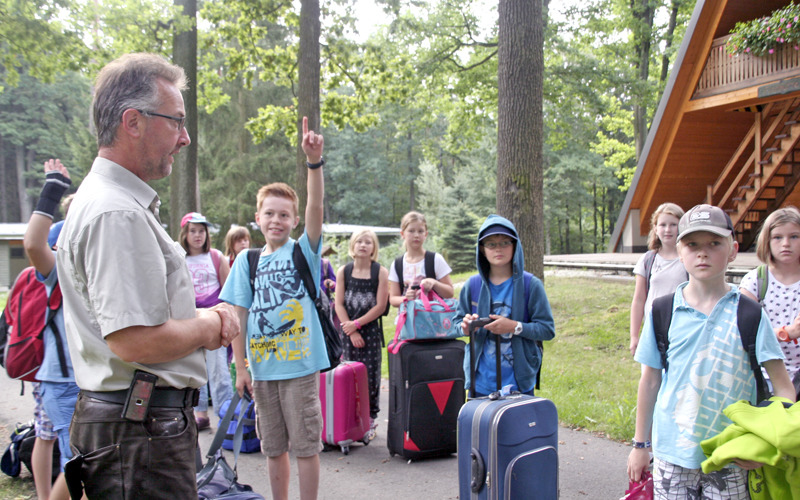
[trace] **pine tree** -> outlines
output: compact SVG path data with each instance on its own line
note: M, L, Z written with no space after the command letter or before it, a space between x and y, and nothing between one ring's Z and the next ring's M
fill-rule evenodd
M476 241L478 230L475 220L468 212L467 207L464 203L459 202L453 211L453 215L445 232L443 254L454 273L474 271L476 264Z

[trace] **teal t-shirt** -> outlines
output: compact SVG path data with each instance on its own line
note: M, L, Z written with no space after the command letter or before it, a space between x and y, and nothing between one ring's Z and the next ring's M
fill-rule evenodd
M290 239L287 243L271 254L259 256L253 294L250 285L249 264L246 251L239 253L220 294L221 299L233 305L249 309L247 325L246 350L253 380L283 380L301 377L329 367L325 343L316 309L292 260L294 240ZM305 232L297 242L300 246L311 270L315 287L319 288L320 253L321 239L316 249L311 249Z
M489 334L483 348L478 364L475 386L478 393L489 394L497 390L496 381L496 347L494 334ZM507 317L511 316L512 289L513 280L510 278L498 285L488 282L492 300L491 309L493 314ZM501 370L501 387L511 386L510 389L517 391L522 390L518 387L513 370L513 353L511 345L511 333L500 336ZM528 390L533 388L524 388Z

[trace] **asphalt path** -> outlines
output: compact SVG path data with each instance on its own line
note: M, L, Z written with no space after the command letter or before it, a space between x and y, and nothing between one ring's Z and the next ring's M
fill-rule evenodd
M320 457L321 467L319 500L330 500L356 497L371 500L395 500L403 498L434 500L458 499L458 470L456 456L409 462L398 456L390 457L386 443L387 424L383 415L388 409L388 384L385 379L382 384L381 403L382 412L379 416L378 436L367 446L355 443L346 456L338 450L323 452ZM625 466L630 447L585 432L559 427L559 479L561 499L620 499L627 486ZM15 423L31 420L33 416L33 401L30 384L26 384L25 395L20 396L20 382L9 380L4 370L0 369L0 442L3 450L7 446L9 434ZM252 485L253 489L270 499L270 492L265 459L260 453L240 454L238 465L239 482ZM199 438L201 449L205 452L210 444L217 423L214 418L211 430L202 431ZM292 479L290 487L290 499L299 498L295 463L292 459ZM226 460L233 465L232 451L225 451Z

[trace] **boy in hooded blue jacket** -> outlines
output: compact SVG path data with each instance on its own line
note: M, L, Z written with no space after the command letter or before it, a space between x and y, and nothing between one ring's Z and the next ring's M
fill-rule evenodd
M458 312L453 324L461 323L462 332L467 335L469 323L478 318L491 318L491 322L476 331L473 340L476 359L475 370L475 397L485 396L495 391L497 387L495 348L495 336L499 336L501 356L501 387L532 395L543 356L536 342L554 338L554 323L549 303L542 282L531 274L524 271L524 256L515 226L508 220L495 214L489 216L480 228L476 252L477 267L479 279L470 279L461 290ZM467 377L467 388L472 387L469 373L470 351L467 345L464 367ZM480 283L480 291L476 294L470 287ZM477 304L473 299L474 295L478 297Z

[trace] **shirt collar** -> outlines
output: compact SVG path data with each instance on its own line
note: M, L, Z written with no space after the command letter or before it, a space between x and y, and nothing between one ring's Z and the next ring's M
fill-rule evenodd
M161 202L155 190L129 170L114 162L105 158L97 157L94 161L91 171L106 178L112 182L121 186L126 192L130 193L139 204L152 212L158 219L158 209Z
M673 302L674 309L683 308L692 308L686 302L684 296L684 290L688 283L688 281L679 285L676 289L674 303ZM740 293L738 287L729 283L725 283L729 288L728 292L720 299L720 302L733 300L738 297Z

